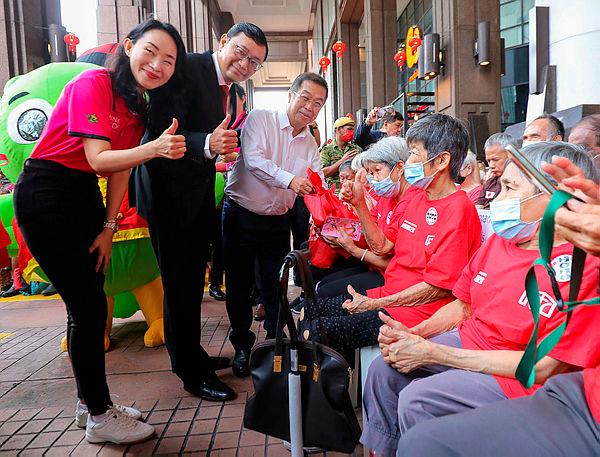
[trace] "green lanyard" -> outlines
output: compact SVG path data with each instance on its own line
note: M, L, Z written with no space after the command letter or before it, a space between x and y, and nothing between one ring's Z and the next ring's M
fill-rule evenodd
M555 277L555 273L550 263L554 239L555 212L574 196L566 192L558 190L553 195L544 214L541 224L539 238L540 259L535 260L526 277L526 293L534 323L534 328L521 360L516 371L516 377L524 387L529 388L535 383L535 364L548 354L560 340L570 320L573 309L579 305L600 305L600 297L583 301L577 301L578 294L580 289L586 253L576 246L573 251L569 297L569 301L565 303L562 298L558 284ZM544 338L537 347L539 327L540 301L539 288L535 269L536 265L542 266L548 274L557 303L558 310L566 313L565 321Z

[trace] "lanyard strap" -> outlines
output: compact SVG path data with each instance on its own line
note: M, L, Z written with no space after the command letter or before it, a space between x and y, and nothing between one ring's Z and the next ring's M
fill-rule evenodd
M569 301L565 303L562 298L558 284L555 277L555 273L550 263L554 240L555 212L574 196L558 189L553 195L544 214L541 224L539 238L540 258L536 259L526 275L526 293L534 323L534 327L529 341L515 373L516 377L524 387L529 388L535 383L535 364L548 354L560 340L570 320L573 309L579 305L600 305L600 297L589 300L577 301L581 283L586 255L584 251L579 248L575 247L573 251L569 296ZM537 345L539 329L540 299L538 282L535 267L542 266L548 274L557 303L558 311L566 313L566 319Z

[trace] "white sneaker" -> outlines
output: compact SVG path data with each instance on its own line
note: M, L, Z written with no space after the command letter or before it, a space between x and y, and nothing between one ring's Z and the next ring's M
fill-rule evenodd
M84 409L78 400L75 413L75 421L76 425L80 428L86 428L89 412L87 408ZM112 407L136 420L140 420L142 417L142 413L138 410L134 408L114 404Z
M86 440L91 443L110 442L117 444L129 444L144 441L156 434L153 426L136 420L124 413L113 407L107 411L107 417L99 423L95 423L89 415L86 428Z

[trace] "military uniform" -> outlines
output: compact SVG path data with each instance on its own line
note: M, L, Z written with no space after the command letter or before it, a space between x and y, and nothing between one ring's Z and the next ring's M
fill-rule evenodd
M335 141L332 142L322 147L320 151L320 160L322 169L332 165L338 161L347 153L355 150L359 153L363 151L361 148L353 143L347 143L342 151ZM339 191L340 181L339 172L337 172L333 175L325 179L330 188L334 183Z

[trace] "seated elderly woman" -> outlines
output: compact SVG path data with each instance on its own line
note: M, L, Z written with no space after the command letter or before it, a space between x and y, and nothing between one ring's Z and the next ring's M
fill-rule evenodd
M439 456L480 456L499 455L556 456L599 457L600 443L600 364L594 368L553 376L533 395L512 400L507 400L461 413L426 421L411 428L399 441L397 454L404 457ZM544 164L543 168L563 184L577 190L586 203L571 200L556 212L555 226L565 238L591 255L600 256L600 186L584 178L582 171L564 157L554 157L552 163Z
M539 257L538 237L541 218L551 198L530 182L514 163L508 163L501 179L502 191L491 205L491 216L495 232L472 258L452 291L457 299L443 307L428 319L409 329L382 314L385 325L380 329L379 341L382 354L370 366L363 396L365 423L361 442L377 453L389 456L394 454L402 434L418 423L434 418L457 413L509 398L531 395L549 376L597 365L600 361L600 307L577 307L561 340L536 366L535 386L525 389L515 378L515 371L534 327L525 291L525 277L534 260ZM581 168L587 176L596 180L597 176L592 161L580 147L560 142L545 142L529 145L522 151L539 170L543 161L551 162L553 156L565 156ZM539 332L541 340L565 320L565 314L558 311L551 283L547 275L538 276L541 302ZM573 246L556 231L551 261L562 296L568 296ZM599 259L587 257L578 299L589 299L597 294Z
M410 156L406 141L399 137L387 137L374 144L366 151L361 154L361 177L366 173L366 179L371 186L377 199L375 204L371 209L371 216L383 232L395 223L398 215L403 213L403 209L407 201L404 197L410 186L404 178L404 165ZM344 233L336 238L321 235L332 247L340 247L347 251L352 257L361 261L361 265L336 272L324 277L317 286L317 295L322 298L335 296L345 293L349 284L356 290L365 290L382 286L384 282L383 273L389 262L391 255L379 256L375 254L367 255L367 249L359 248L351 238ZM353 180L343 180L342 187L352 186Z
M473 152L469 150L461 168L458 181L459 185L459 189L467 193L468 198L475 204L477 203L481 192L482 186L479 169L476 156Z
M383 286L358 292L348 285L348 293L329 298L321 305L319 322L309 322L308 318L301 319L299 324L302 336L322 336L313 332L317 328L325 330L328 344L350 359L355 348L376 344L380 321L378 310L385 308L386 313L408 326L414 325L429 317L442 306L452 301L451 291L463 268L480 245L481 227L476 210L464 192L458 191L454 183L465 157L469 141L468 131L461 121L442 114L432 114L418 121L408 130L406 138L411 154L404 168L404 175L411 185L404 198L408 201L400 214L391 216L395 220L384 232L373 219L365 202L363 186L364 172L359 172L351 190L346 189L342 191L354 206L370 249L361 254L363 260L371 261L376 256L394 254L385 271Z

